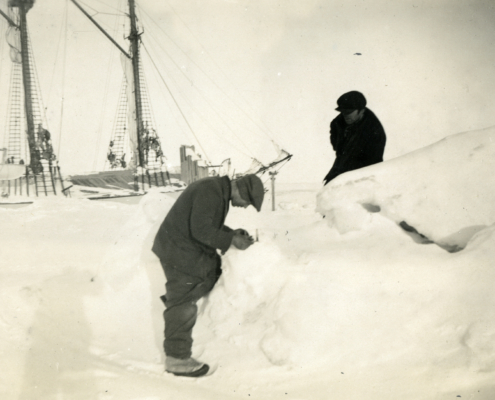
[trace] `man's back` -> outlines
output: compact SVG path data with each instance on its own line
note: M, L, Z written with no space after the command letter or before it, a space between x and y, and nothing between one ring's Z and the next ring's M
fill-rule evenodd
M227 251L232 239L232 234L224 229L224 222L229 209L230 181L228 177L208 177L194 182L188 186L176 201L160 227L155 239L152 250L159 258L171 260L175 263L188 264L196 262L203 254L214 255L217 248Z

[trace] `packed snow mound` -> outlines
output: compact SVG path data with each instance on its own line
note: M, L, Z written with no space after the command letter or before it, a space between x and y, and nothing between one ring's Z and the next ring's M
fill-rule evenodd
M232 354L240 353L245 364L251 358L263 358L273 366L284 366L290 369L323 367L328 370L372 368L398 362L412 369L439 366L461 371L465 366L470 371L495 371L495 326L492 320L495 297L491 287L495 274L491 266L494 254L495 226L485 230L474 238L471 248L454 258L437 247L419 247L430 256L430 262L424 262L424 253L417 258L418 245L402 234L401 229L385 219L375 218L366 229L375 235L374 249L364 250L355 248L355 238L339 239L324 231L329 229L323 221L314 224L308 232L292 235L291 246L298 256L294 257L280 241L265 237L243 253L232 248L224 259L224 273L209 297L199 319L199 332L206 325L214 336L202 341L196 351L211 361L217 358L215 351L209 352L204 348L232 346ZM313 234L314 245L307 244ZM476 266L469 261L477 259Z
M371 218L370 212L379 212L414 233L415 231L450 251L461 250L475 234L495 222L495 160L495 126L486 129L455 134L427 147L389 161L343 174L324 187L318 195L317 211L326 216L328 224L343 233L361 229Z

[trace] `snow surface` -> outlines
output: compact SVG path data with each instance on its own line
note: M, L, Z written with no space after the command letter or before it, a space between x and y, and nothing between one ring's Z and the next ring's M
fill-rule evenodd
M152 238L177 195L151 191L136 204L59 198L41 199L19 209L0 208L1 221L0 398L5 399L271 399L495 399L495 270L495 194L494 188L495 127L481 131L458 134L408 155L338 177L324 188L311 184L277 184L276 211L271 211L271 196L267 196L262 212L232 208L227 219L228 226L245 228L260 240L244 252L231 248L223 258L224 273L209 297L200 302L200 316L194 331L194 357L210 364L213 374L197 379L179 378L163 372L163 306L159 298L164 292L165 279L159 263L150 250ZM406 231L398 225L404 221L418 233Z

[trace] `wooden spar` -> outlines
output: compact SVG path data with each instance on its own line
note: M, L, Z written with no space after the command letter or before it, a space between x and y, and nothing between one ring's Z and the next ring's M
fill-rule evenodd
M258 169L259 170L253 173L255 174L262 174L268 170L281 163L285 161L289 161L292 157L294 155L287 153L287 156L280 160L273 162L267 166L263 166Z
M275 191L275 182L276 176L278 172L276 171L272 171L274 172L269 172L270 177L272 184L271 183L272 191L272 211L274 211L276 210Z
M23 82L25 98L25 107L27 127L27 134L30 153L30 166L34 174L40 173L42 168L40 160L39 153L36 148L36 142L34 122L32 96L32 85L30 69L30 61L28 51L28 42L26 10L24 3L20 0L17 5L19 10L20 22L21 53Z
M130 30L130 34L129 39L131 43L131 48L134 84L134 89L136 113L137 134L139 165L144 168L144 161L141 139L141 134L144 128L142 114L141 89L139 67L139 35L136 24L135 4L135 0L129 0Z
M7 14L5 14L0 8L0 15L1 15L6 19L9 24L9 25L19 28L19 26L10 18L9 18Z
M80 6L76 0L71 0L88 18L96 27L115 45L127 58L131 58L131 56L113 39L96 21Z

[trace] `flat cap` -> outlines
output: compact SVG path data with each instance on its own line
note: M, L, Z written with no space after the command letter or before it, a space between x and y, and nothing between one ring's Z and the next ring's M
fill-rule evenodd
M336 109L337 111L348 110L359 110L365 108L367 103L366 99L363 94L357 91L351 91L346 93L339 97L337 101L338 106Z
M248 174L236 180L236 183L240 194L243 199L250 202L250 204L254 206L259 213L263 202L264 196L264 187L262 182L260 178L253 174Z

